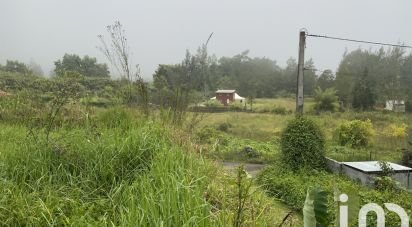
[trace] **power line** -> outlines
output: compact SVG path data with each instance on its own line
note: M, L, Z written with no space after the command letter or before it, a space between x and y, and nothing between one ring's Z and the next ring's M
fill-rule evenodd
M385 43L369 41L358 40L345 38L335 37L328 36L324 35L308 34L306 35L309 36L319 38L323 38L336 40L353 42L362 43L379 45L396 47L407 48L411 48L412 50L412 46L405 45L401 45L395 44Z

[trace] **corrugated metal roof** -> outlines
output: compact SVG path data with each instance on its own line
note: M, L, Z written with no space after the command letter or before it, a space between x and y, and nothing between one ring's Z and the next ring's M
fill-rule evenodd
M217 90L216 93L233 93L237 90Z
M378 173L382 172L378 161L364 161L360 162L343 162L341 163L347 166L361 171L367 173ZM393 168L394 172L406 172L411 171L412 173L412 168L389 162L387 163Z

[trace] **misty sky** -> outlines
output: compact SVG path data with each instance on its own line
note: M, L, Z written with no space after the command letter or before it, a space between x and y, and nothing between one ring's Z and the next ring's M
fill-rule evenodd
M218 57L236 55L248 49L251 57L267 57L275 60L283 67L289 57L297 58L298 48L298 33L301 28L305 28L311 33L383 42L412 44L411 15L412 1L350 0L341 1L323 0L310 1L278 0L265 1L261 0L163 0L131 1L117 0L0 0L0 63L4 64L7 59L15 59L28 63L33 60L42 66L44 72L48 74L53 69L55 61L67 53L97 57L99 62L107 62L104 57L97 49L98 42L97 34L105 34L105 27L119 19L126 29L129 42L133 52L133 64L140 63L142 75L150 79L158 64L172 64L181 62L187 49L194 52L199 45L205 42L211 32L215 33L209 44L209 53L214 54ZM336 69L346 48L350 51L358 47L378 49L378 46L364 45L308 37L306 58L312 57L318 69Z

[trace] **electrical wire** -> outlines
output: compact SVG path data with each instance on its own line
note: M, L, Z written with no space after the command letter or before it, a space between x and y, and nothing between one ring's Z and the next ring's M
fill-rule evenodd
M411 48L412 50L412 46L406 45L401 45L386 43L379 42L367 41L351 39L346 38L334 37L324 35L308 34L307 32L306 36L314 37L319 38L323 38L336 40L353 42L362 43L379 45L396 47L407 48Z

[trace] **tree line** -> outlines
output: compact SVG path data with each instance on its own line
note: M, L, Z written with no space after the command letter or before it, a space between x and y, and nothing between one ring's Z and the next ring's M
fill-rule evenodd
M334 83L340 99L347 106L351 105L355 108L364 109L369 109L378 104L382 105L386 100L405 100L410 106L410 101L412 97L412 93L410 88L412 85L412 55L401 48L395 47L386 50L382 48L377 51L366 50L358 49L349 53L345 53L337 71Z
M172 90L183 86L199 92L206 97L213 96L216 89L236 89L239 94L246 97L267 98L272 98L281 95L287 95L295 92L296 86L297 63L295 59L291 58L287 61L287 66L283 68L278 65L276 61L268 58L252 58L248 56L249 51L245 51L232 57L222 57L218 59L214 56L208 56L206 49L199 48L196 54L191 54L188 50L182 63L173 65L159 65L153 76L153 84L155 88L159 90L166 89ZM307 69L305 73L305 89L308 94L313 94L316 84L317 79L313 62L311 59L306 62Z
M330 95L337 95L336 99L342 108L351 107L355 109L364 110L372 109L378 105L382 106L387 100L405 100L410 110L411 105L412 93L410 88L412 84L412 55L401 48L396 47L387 49L382 48L377 51L359 49L349 52L345 52L336 72L329 69L323 70L317 70L312 58L305 62L304 81L304 91L306 96L319 96L323 91ZM189 87L207 97L212 97L216 89L236 89L239 94L246 97L267 98L274 98L280 96L293 96L296 90L297 61L291 57L284 68L280 67L275 60L264 58L250 58L247 50L232 57L222 57L218 59L214 56L208 56L207 51L199 48L196 54L187 53L182 63L173 65L160 65L153 76L153 85L158 90L174 90L182 86ZM324 96L334 101L334 98Z
M285 67L279 66L276 61L268 58L250 57L248 50L231 57L218 57L208 54L206 46L202 45L193 55L188 50L182 62L170 65L160 64L153 75L153 81L148 86L151 102L157 104L171 102L178 93L185 94L192 99L185 102L204 100L214 96L214 92L219 89L236 89L240 96L258 98L270 98L290 96L292 97L296 90L297 61L292 58L288 59ZM412 55L401 48L394 47L387 49L382 48L377 51L358 49L344 54L336 72L329 69L320 71L316 68L312 58L305 62L304 81L304 90L306 96L318 95L327 89L329 94L336 94L341 106L365 110L373 108L378 105L382 105L388 100L404 100L411 106L412 92L410 88L412 84ZM64 76L66 72L75 72L87 78L101 79L110 80L110 73L107 64L97 62L96 58L87 56L81 57L75 54L65 54L62 58L55 61L55 77ZM0 71L16 73L23 75L36 75L35 64L27 65L21 62L8 60L5 65L0 65Z

